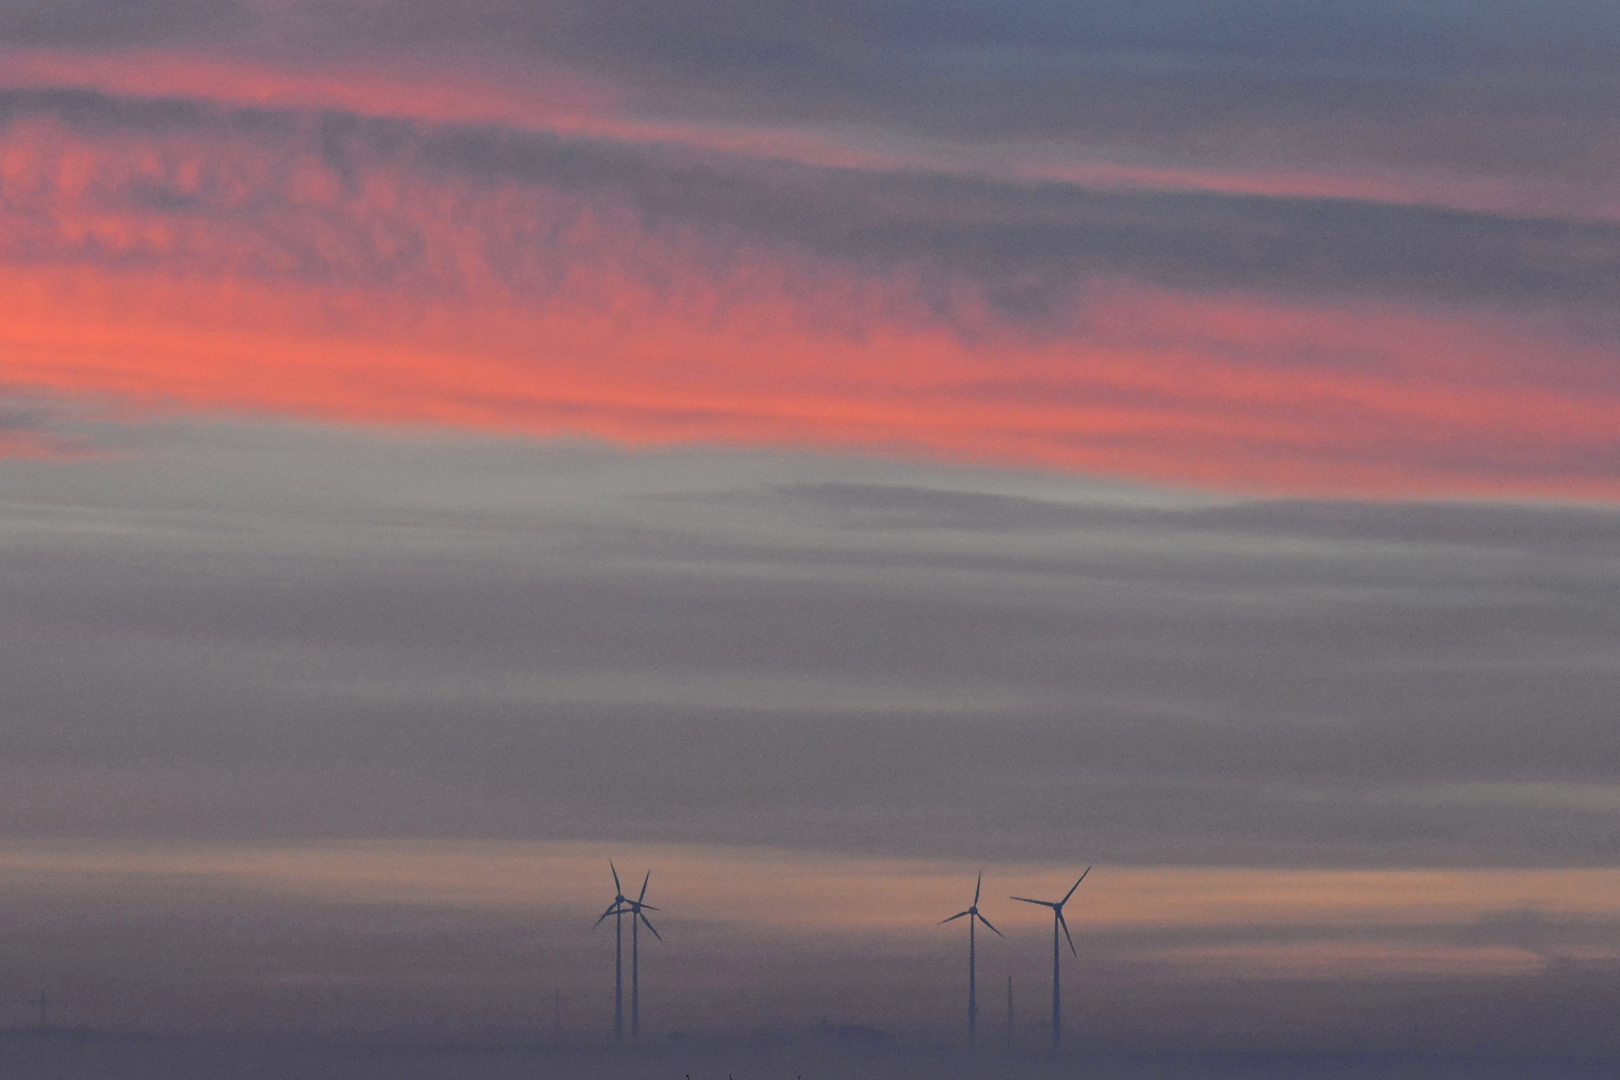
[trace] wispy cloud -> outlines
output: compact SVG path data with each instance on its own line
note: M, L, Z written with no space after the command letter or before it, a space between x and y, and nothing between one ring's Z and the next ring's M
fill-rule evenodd
M0 457L13 456L60 459L77 457L92 452L94 442L72 407L61 401L43 397L19 388L9 388L0 383Z
M95 48L148 44L161 41L218 39L252 29L256 21L251 4L232 0L5 0L0 3L0 43Z
M13 2L0 11L0 42L95 50L153 44L278 59L317 56L407 70L429 56L457 60L474 82L499 68L566 70L622 88L621 103L641 117L783 129L812 127L963 146L995 146L1017 155L1061 154L1074 161L1257 176L1272 172L1412 182L1443 202L1447 186L1466 192L1472 179L1498 181L1524 205L1614 207L1612 130L1617 104L1613 11L1591 0L1536 5L1506 0L1461 8L1440 3L1200 4L1158 0L1121 9L1079 9L1048 3L918 5L907 0L853 0L806 9L780 3L530 3L478 0L449 13L440 5L409 0L326 3L211 3L200 0L117 4Z

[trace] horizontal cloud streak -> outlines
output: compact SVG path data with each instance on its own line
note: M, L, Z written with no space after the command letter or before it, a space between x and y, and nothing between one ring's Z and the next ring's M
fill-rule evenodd
M267 84L259 68L387 73L406 88L395 101L421 100L423 83L484 95L531 101L535 72L588 82L612 100L595 118L686 131L732 127L779 146L804 137L857 152L887 143L952 156L996 172L1110 175L1125 185L1191 182L1226 189L1383 192L1406 200L1616 216L1614 129L1620 110L1613 11L1591 0L1548 5L1506 0L1474 5L1307 2L1190 4L1172 0L1092 11L1044 2L917 4L909 0L852 0L805 9L781 3L527 3L522 0L473 0L454 11L418 0L240 3L176 0L47 4L13 0L0 11L0 44L82 54L71 78L95 81L93 59L138 58L148 69L162 64L135 51L157 43L191 61L235 64L243 86Z
M65 91L13 91L0 96L0 115L13 125L33 116L60 122L79 136L196 140L191 147L164 146L171 158L220 139L240 150L320 164L332 201L357 213L363 176L388 171L501 184L534 185L572 195L613 197L650 219L737 230L748 236L800 245L819 254L895 264L921 263L986 279L1016 312L1019 288L1038 304L1043 290L1061 292L1089 274L1121 274L1163 285L1339 293L1453 300L1608 302L1620 295L1620 225L1437 210L1353 201L1227 195L1109 192L1069 185L992 183L942 175L888 174L763 163L713 154L671 155L653 148L486 128L429 127L339 112L313 113L220 107L182 99L144 99ZM271 208L290 194L272 173L247 206L229 198L245 179L224 162L188 184L177 175L146 175L139 187L83 192L134 208L205 217Z
M508 446L110 429L100 440L118 456L79 465L6 462L8 525L0 638L7 640L4 815L15 835L236 838L466 836L757 844L1004 859L1341 866L1602 866L1620 815L1620 743L1608 719L1615 671L1616 514L1577 509L1233 503L1090 490L1068 481L797 459L661 458Z
M1162 0L1119 8L1078 8L1045 2L920 4L907 0L852 0L810 8L780 3L668 4L643 0L535 5L515 0L475 0L452 13L432 2L394 1L209 7L205 27L234 18L233 49L412 65L421 53L459 56L466 68L562 66L616 83L641 116L746 122L761 126L814 127L991 147L1026 157L1054 151L1075 160L1247 173L1271 171L1407 177L1436 193L1481 177L1521 186L1527 203L1546 185L1587 206L1615 208L1613 127L1620 112L1613 11L1599 2L1451 4L1187 2ZM178 0L122 9L106 26L133 42L174 35ZM72 43L72 24L24 5L13 16L12 39ZM78 35L89 45L108 37L102 22L82 20Z
M12 379L69 391L359 419L453 423L546 433L570 430L636 440L709 439L894 448L1212 483L1373 490L1533 490L1600 495L1614 484L1612 330L1607 325L1620 233L1608 226L1313 201L1113 193L762 162L702 152L321 112L224 108L204 102L54 91L9 93L0 203L11 289L36 301L11 319Z
M233 0L0 0L0 43L102 47L190 39L215 39L250 29L257 22L249 5Z

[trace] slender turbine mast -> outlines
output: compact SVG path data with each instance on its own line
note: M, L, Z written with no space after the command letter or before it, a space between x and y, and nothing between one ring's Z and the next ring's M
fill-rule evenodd
M623 911L632 917L632 1021L631 1032L633 1037L639 1034L639 925L645 924L658 940L662 940L660 935L643 913L646 910L660 910L654 906L645 904L644 900L650 878L650 871L648 871L641 888L640 894L636 900L624 899L622 906Z
M1013 1048L1014 1040L1014 1006L1013 979L1010 974L1007 978L1007 1011L1006 1034L1006 1044L1009 1051Z
M1011 899L1051 908L1054 913L1053 1011L1052 1022L1053 1049L1055 1053L1061 1050L1061 999L1059 927L1068 942L1072 954L1077 954L1062 910L1091 869L1089 865L1076 882L1060 901L1053 902L1017 897Z
M616 957L615 978L615 1008L614 1017L615 1039L623 1039L622 955L622 916L626 910L627 899L622 892L622 885L611 859L610 866L615 886L615 898L594 925L598 926L611 915L615 918Z
M976 884L973 902L968 909L941 921L942 925L965 917L969 919L970 933L969 989L968 1000L968 1036L970 1045L976 1044L976 1018L978 1009L976 1002L976 923L981 922L999 937L1005 937L992 924L979 913L978 906L982 884L982 872L980 872Z
M554 990L553 1000L554 1010L554 1032L560 1034L562 1030L561 1013L561 1005L572 999L562 996L559 987Z

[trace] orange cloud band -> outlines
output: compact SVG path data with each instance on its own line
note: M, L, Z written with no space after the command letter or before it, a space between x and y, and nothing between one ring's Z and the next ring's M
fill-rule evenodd
M1604 925L1620 914L1615 870L1286 870L1173 866L1097 867L1067 912L1076 938L1095 957L1098 934L1158 935L1189 930L1206 939L1135 946L1129 954L1138 975L1190 978L1532 974L1560 960L1614 960L1613 946L1492 941L1491 928ZM46 881L65 892L76 888L105 895L147 881L358 904L412 904L590 916L601 909L608 868L600 845L573 843L400 841L248 846L157 844L30 846L0 850L0 884ZM948 938L933 922L932 913L953 913L969 898L977 868L939 862L674 845L617 848L618 866L648 870L661 908L689 935L705 927L814 936L833 934L935 950ZM1075 867L1003 865L986 872L984 905L1004 933L1039 942L1051 919L1007 900L1008 895L1059 896L1079 872ZM1242 932L1269 928L1304 932L1297 941L1250 940ZM1405 931L1441 929L1440 940L1415 940Z
M879 266L736 233L731 227L655 220L611 196L574 194L539 185L410 174L385 164L356 174L313 153L277 159L245 137L119 131L97 137L44 121L13 124L1 145L0 382L154 408L244 411L343 422L440 425L541 436L582 435L638 444L692 442L925 455L959 461L1039 466L1226 489L1390 495L1519 495L1605 499L1620 497L1614 430L1620 402L1606 341L1580 341L1530 317L1360 300L1285 300L1249 292L1188 293L1115 280L1078 283L1065 319L1028 325L1004 314L976 281L916 262Z
M580 435L643 445L691 442L931 455L951 460L1054 467L1169 482L1264 491L1349 491L1369 494L1502 493L1613 499L1620 482L1585 469L1581 443L1602 444L1620 402L1584 400L1536 387L1458 387L1443 381L1251 370L1214 363L1190 341L1125 346L1109 343L964 343L943 331L883 329L863 339L809 331L767 301L714 325L670 310L642 319L566 307L537 311L415 305L389 295L110 275L97 271L0 271L9 311L0 327L6 381L61 393L119 400L144 409L221 410L369 424L426 424L541 436ZM1235 299L1225 303L1148 295L1135 302L1145 315L1228 316L1243 325L1233 342L1282 349L1300 320L1316 323L1328 316ZM1335 317L1347 338L1392 351L1446 329L1416 316L1365 323L1344 312Z

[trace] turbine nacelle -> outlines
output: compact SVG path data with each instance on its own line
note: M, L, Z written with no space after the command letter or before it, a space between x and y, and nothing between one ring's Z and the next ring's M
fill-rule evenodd
M975 894L973 902L968 909L941 921L938 925L942 925L966 917L971 920L976 920L994 932L1000 937L1005 937L979 911L977 906L982 887L982 871L976 883Z
M1088 874L1091 868L1089 865L1061 900L1055 902L1019 897L1009 897L1014 900L1047 907L1053 910L1056 924L1061 927L1071 949L1071 953L1078 956L1063 913L1063 909Z
M645 904L644 899L650 879L650 871L648 871L643 883L639 896L636 900L622 899L622 911L632 915L633 926L637 919L651 931L657 939L661 941L661 936L642 912L647 910L658 911L657 907Z
M623 895L621 882L616 870L616 867L610 859L610 870L612 874L615 886L615 896L612 902L592 927L599 926L607 917L620 915L624 913L624 905L628 902L628 898ZM644 897L645 887L643 891Z

